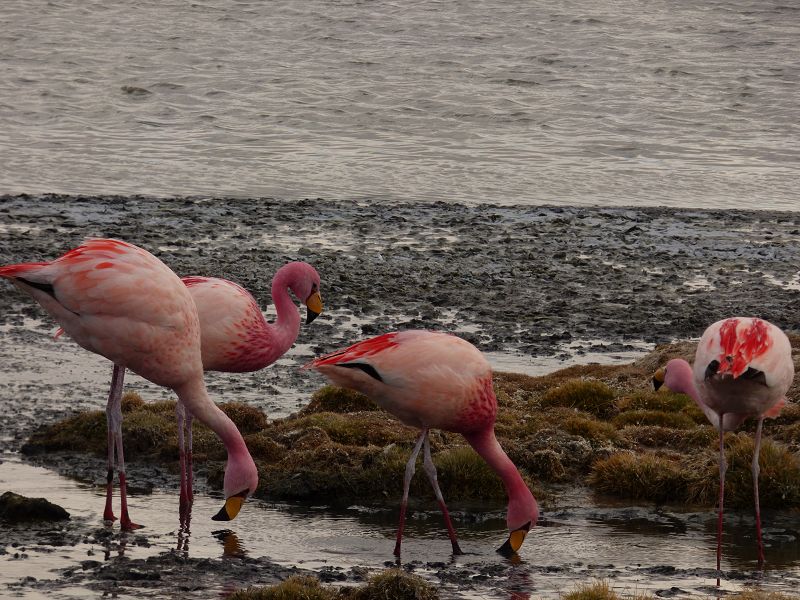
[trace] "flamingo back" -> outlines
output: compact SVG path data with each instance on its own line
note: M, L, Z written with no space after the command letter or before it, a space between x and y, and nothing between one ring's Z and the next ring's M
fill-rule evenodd
M134 245L114 239L91 239L52 262L4 267L0 275L14 279L16 284L34 297L77 343L89 350L107 357L116 364L125 366L157 384L174 387L194 376L201 367L198 341L200 333L196 310L188 292L175 274L153 255Z
M320 357L307 366L321 371L335 384L361 391L409 426L438 428L462 433L486 429L493 426L497 407L492 387L491 367L480 351L467 341L449 334L417 330L390 333L363 341L342 350Z
M258 370L275 361L286 349L274 346L270 329L256 301L250 293L238 284L224 279L192 276L182 279L196 304L201 328L203 367L207 371L246 372Z

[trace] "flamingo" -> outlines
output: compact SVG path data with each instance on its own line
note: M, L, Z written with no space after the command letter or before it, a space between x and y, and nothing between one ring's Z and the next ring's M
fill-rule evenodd
M792 382L794 371L790 342L785 334L773 324L758 318L735 317L718 321L707 328L699 342L693 368L684 359L673 359L655 373L653 380L656 390L663 384L672 391L689 395L719 432L719 471L720 477L717 538L717 572L720 570L725 475L727 467L724 450L724 432L734 430L749 417L757 418L752 466L759 568L763 567L764 560L758 486L760 445L764 417L777 417L786 401L785 395Z
M254 298L246 289L231 281L219 278L189 276L182 279L196 305L200 323L202 360L204 371L239 372L257 371L272 364L292 346L299 333L301 318L288 291L304 302L307 308L307 324L311 323L323 310L320 288L320 277L316 270L307 262L297 261L284 264L273 276L271 292L278 318L274 324L268 323ZM180 500L181 521L186 522L193 497L192 471L192 412L179 402L176 410L181 471ZM124 370L114 368L109 403L116 406L121 404ZM114 521L114 516L110 508L112 490L109 485L107 492L105 520ZM226 522L234 517L225 510L221 510L212 519ZM109 471L113 469L109 456Z
M237 515L245 499L256 489L258 478L257 469L236 426L209 398L203 378L200 325L195 304L187 288L171 270L153 255L134 245L114 239L91 239L52 262L28 263L0 267L0 275L34 298L80 346L107 358L114 363L114 371L107 409L109 452L108 488L112 486L113 472L112 467L115 448L121 492L121 525L126 531L140 527L130 519L127 505L125 468L122 444L120 395L124 370L128 368L155 384L170 388L177 394L180 404L214 431L225 445L228 455L223 487L226 500L220 512L231 518ZM108 491L105 516L112 516Z
M389 333L357 343L345 349L317 358L305 367L318 370L336 385L356 390L375 400L379 405L406 424L422 429L405 469L399 524L394 552L399 558L410 484L420 449L424 446L424 468L442 511L454 554L462 554L437 479L437 474L430 452L429 429L436 428L462 434L466 440L501 478L509 498L507 513L508 539L497 551L511 557L519 550L528 532L538 521L538 505L516 467L502 449L495 436L494 430L497 402L492 386L492 369L482 353L470 343L450 334L421 330Z

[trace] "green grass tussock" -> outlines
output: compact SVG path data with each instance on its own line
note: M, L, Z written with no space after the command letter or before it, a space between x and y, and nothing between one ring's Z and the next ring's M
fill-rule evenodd
M614 425L620 428L630 425L646 425L661 426L676 429L689 429L695 427L695 422L685 414L673 412L668 412L660 410L632 410L619 414L613 418Z
M546 391L542 397L541 402L543 407L561 406L579 409L597 416L607 416L615 412L615 393L606 383L594 380L583 380L575 379Z
M293 576L276 585L265 587L252 587L235 591L228 596L228 600L333 600L341 597L337 591L323 587L317 578L309 576Z
M636 500L645 500L659 503L670 502L681 502L686 496L686 492L689 481L685 470L675 461L649 453L641 455L637 455L625 452L619 452L596 462L589 477L589 483L596 492Z
M380 409L376 403L361 393L351 390L330 385L326 385L312 395L310 403L301 410L300 414L305 415L320 412L347 413L370 411L378 411Z
M612 589L606 580L591 583L581 584L571 591L561 596L562 600L629 600L655 600L655 597L649 594L639 593L628 595L620 596Z
M253 587L236 591L227 598L231 600L439 600L440 596L437 589L420 577L406 572L400 569L392 568L373 576L366 584L356 587L324 587L317 578L310 576L293 576L274 586L260 587Z
M768 439L762 439L759 463L760 471L759 482L760 502L762 508L785 508L800 506L800 461L797 455L783 446ZM726 474L725 505L732 507L751 507L753 500L753 486L751 468L754 449L754 441L748 433L728 433L725 437L726 456L728 467ZM692 470L696 475L691 482L688 489L688 498L692 501L704 504L713 504L717 500L719 482L718 461L718 451L710 448L697 462Z
M655 410L667 412L676 412L681 410L689 404L693 402L687 395L662 390L656 391L639 391L621 398L617 402L617 407L621 412L635 410Z

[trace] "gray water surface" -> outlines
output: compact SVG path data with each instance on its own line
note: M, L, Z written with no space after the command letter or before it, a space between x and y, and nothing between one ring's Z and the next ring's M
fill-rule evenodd
M192 3L133 0L129 2L4 0L0 8L0 193L45 192L174 195L192 194L390 200L449 200L472 203L639 205L797 209L800 6L784 0L565 1L491 0L469 2L280 0L273 2L206 0Z

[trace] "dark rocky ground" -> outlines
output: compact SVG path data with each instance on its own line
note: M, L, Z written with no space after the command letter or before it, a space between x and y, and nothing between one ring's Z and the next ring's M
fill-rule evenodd
M558 353L560 342L579 341L585 351L593 340L622 344L636 339L656 343L700 335L705 326L722 317L736 314L761 316L788 330L797 326L800 253L800 213L717 211L687 209L585 208L469 206L454 204L384 204L375 206L318 199L287 203L271 199L229 200L194 198L162 200L133 197L76 197L50 196L0 196L0 263L51 259L90 236L119 237L154 252L178 273L227 277L242 284L267 305L271 274L287 260L301 259L313 263L320 272L329 320L314 332L315 350L327 350L344 341L337 330L350 314L363 322L357 335L370 335L400 327L456 328L485 350L517 350L534 355ZM17 314L40 314L29 302L14 294L3 294L0 315L6 322Z

